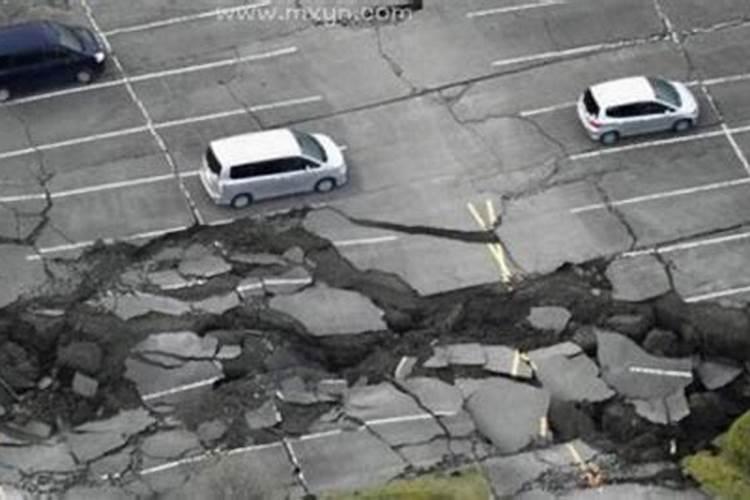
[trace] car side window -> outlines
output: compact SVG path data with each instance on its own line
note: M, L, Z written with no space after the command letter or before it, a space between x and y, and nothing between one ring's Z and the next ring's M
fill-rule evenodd
M284 165L284 171L287 173L299 172L305 170L307 161L302 158L298 157L283 159Z
M668 107L659 103L655 102L650 102L648 103L644 103L643 108L645 112L644 114L662 114L666 113L669 109Z
M245 165L240 165L232 167L229 172L229 177L232 179L238 179L252 177L259 174L255 173L259 164L247 164Z
M638 116L641 114L638 104L631 104L629 105L625 105L612 107L607 109L607 116L611 117L620 118L628 118Z

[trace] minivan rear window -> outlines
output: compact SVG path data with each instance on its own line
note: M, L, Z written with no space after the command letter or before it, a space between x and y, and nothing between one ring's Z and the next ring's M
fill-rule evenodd
M590 115L595 116L599 116L600 109L598 104L591 93L590 89L587 89L584 94L583 100L585 108Z
M209 147L206 152L205 158L206 160L206 164L211 172L217 175L219 175L221 171L221 166L215 156L213 150Z

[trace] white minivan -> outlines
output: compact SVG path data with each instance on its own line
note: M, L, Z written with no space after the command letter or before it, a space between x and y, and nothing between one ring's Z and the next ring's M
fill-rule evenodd
M290 129L277 129L239 135L212 141L205 154L200 172L201 181L212 200L221 205L230 205L236 208L246 207L255 201L306 192L327 192L345 184L347 180L347 167L340 149L330 137L320 134L310 134Z

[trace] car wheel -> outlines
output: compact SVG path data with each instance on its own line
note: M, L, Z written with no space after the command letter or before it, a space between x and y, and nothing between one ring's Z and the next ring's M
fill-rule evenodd
M87 84L91 82L92 80L92 73L88 70L82 70L77 73L76 78L79 83L83 84Z
M615 131L609 131L602 135L600 138L601 143L605 145L614 145L619 141L620 137L619 133Z
M253 200L252 195L245 193L247 194L240 194L236 196L232 199L231 206L236 209L246 208L252 204Z
M693 122L691 120L687 119L681 119L674 123L673 128L674 131L680 133L680 132L684 132L688 130L693 126Z
M326 193L332 191L336 186L336 181L331 178L325 178L318 181L315 186L315 191L319 193Z
M9 89L5 88L0 88L0 102L4 102L9 100L11 95Z

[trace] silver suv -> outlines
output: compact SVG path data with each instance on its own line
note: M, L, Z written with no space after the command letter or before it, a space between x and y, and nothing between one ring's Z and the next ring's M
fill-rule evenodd
M593 85L584 92L578 101L577 110L581 122L591 138L607 145L614 144L622 137L669 130L683 132L691 128L698 121L699 109L695 97L683 83L657 78L640 76L609 81Z

